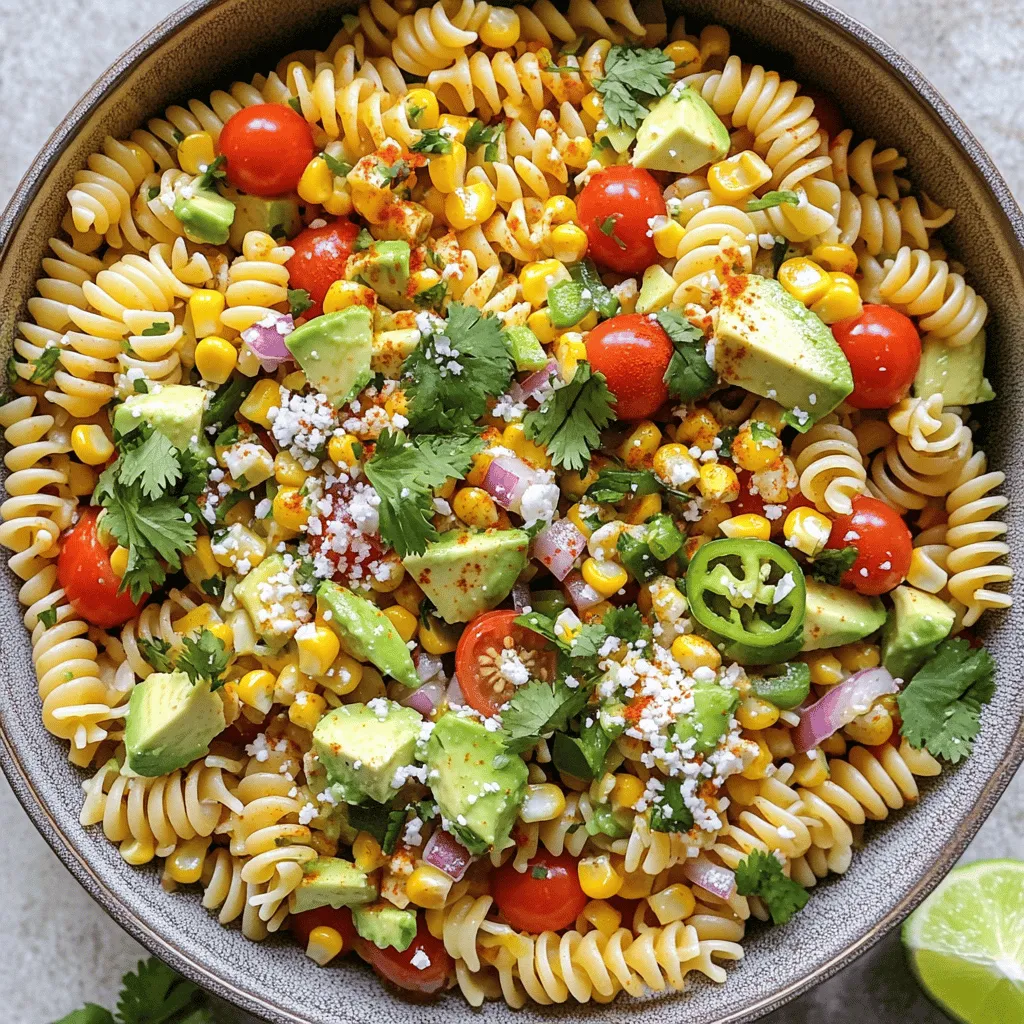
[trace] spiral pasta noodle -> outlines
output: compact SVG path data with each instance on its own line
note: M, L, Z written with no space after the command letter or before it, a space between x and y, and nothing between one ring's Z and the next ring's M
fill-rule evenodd
M278 245L271 236L263 232L248 232L244 240L242 255L233 262L228 272L228 283L225 295L227 307L221 317L223 325L240 332L267 316L272 309L287 302L288 270L284 265L295 252L291 247Z
M852 511L852 499L865 490L867 476L854 433L837 422L823 420L795 440L792 447L796 469L800 476L800 489L804 496L815 503L819 511L847 515Z

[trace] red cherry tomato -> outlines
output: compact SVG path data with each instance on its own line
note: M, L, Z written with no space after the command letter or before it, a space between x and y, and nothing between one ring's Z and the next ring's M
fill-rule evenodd
M590 255L600 264L622 274L638 274L660 259L647 222L651 217L668 215L659 184L648 171L627 166L613 166L595 173L577 197L579 220L588 236Z
M314 557L321 554L335 565L336 569L333 580L344 583L362 581L362 586L377 563L386 553L378 535L364 533L358 527L356 516L361 515L358 504L365 501L365 484L345 480L328 487L326 498L331 501L328 514L321 512L309 519L311 524L315 523L308 532L310 554ZM354 499L358 499L355 511L352 504Z
M133 602L128 592L118 593L120 581L111 568L109 551L99 540L96 529L99 509L91 506L82 512L77 524L62 538L57 566L59 584L64 590L76 614L92 624L105 629L121 625L136 615L143 602Z
M636 420L651 417L669 397L664 377L673 353L673 346L668 336L659 324L642 314L622 314L600 324L586 335L587 358L593 369L604 374L609 388L616 399L615 414L619 420Z
M444 989L455 963L446 951L443 941L432 936L427 928L423 914L418 916L417 934L410 946L404 952L392 948L380 949L370 941L359 938L356 945L359 955L370 964L381 978L408 992L424 995L432 995ZM429 961L422 969L411 962L420 951Z
M513 928L535 934L548 930L558 931L571 925L589 902L579 883L576 858L568 854L556 856L542 849L529 861L525 872L517 871L510 860L494 873L492 880L492 894L499 909Z
M751 493L751 471L739 470L738 475L740 494L734 501L729 503L731 515L736 516L749 513L765 516L765 503L760 493ZM814 507L814 503L805 497L800 490L795 490L785 502L772 503L774 508L781 508L781 513L775 518L770 520L772 535L778 534L782 532L786 517L793 509L801 507Z
M294 190L306 166L316 153L311 128L302 116L284 104L259 104L244 108L230 117L222 130L218 144L221 153L226 159L226 174L229 184L244 192L263 197L277 196Z
M506 650L514 651L521 662L529 669L531 678L549 680L554 678L556 655L548 641L538 634L514 623L519 613L513 610L500 610L481 613L464 630L456 649L456 674L465 699L478 712L487 716L496 715L515 690L515 685L503 677L499 670L501 653Z
M825 131L831 140L844 129L845 119L842 111L834 97L825 91L814 88L804 88L802 93L814 100L814 107L813 116L819 121L819 127Z
M352 250L360 229L348 219L339 218L323 227L317 228L308 227L288 243L295 249L295 254L286 264L289 274L291 288L304 289L308 292L313 305L304 315L308 318L319 316L323 311L322 303L332 283L344 277L345 263Z
M832 332L851 365L855 391L846 399L850 404L860 409L885 409L905 397L916 375L921 357L921 340L915 325L907 316L888 306L866 304L859 316L840 321L832 325Z
M877 595L891 591L905 579L910 566L913 547L910 531L899 514L883 502L872 497L862 496L853 499L853 510L850 515L840 516L834 520L827 548L836 549L854 546L859 553L850 570L842 577L842 583L866 595Z
M351 911L347 906L337 909L327 906L294 914L289 917L291 931L299 944L305 950L308 945L311 932L318 927L330 927L339 932L343 942L343 952L351 952L358 938L352 919Z

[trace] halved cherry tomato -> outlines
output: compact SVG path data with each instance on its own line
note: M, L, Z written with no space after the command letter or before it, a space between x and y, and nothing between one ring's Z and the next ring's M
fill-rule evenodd
M611 166L594 174L577 197L577 208L580 224L588 235L590 255L600 264L620 273L638 274L660 260L648 223L650 218L667 215L666 205L658 183L648 171L628 166Z
M381 978L408 992L431 996L445 988L454 964L442 941L431 935L426 925L424 915L420 914L418 918L417 933L410 946L404 952L392 948L380 949L371 942L360 938L356 940L357 953L369 963ZM416 966L413 961L421 951L428 962L422 967Z
M843 577L841 583L866 595L879 595L890 591L903 582L909 570L913 548L911 534L899 513L878 499L866 495L853 498L853 510L851 514L834 518L827 549L840 549L851 546L857 549L857 559Z
M225 124L218 141L218 148L226 160L226 175L228 183L242 191L259 196L275 196L294 191L305 168L316 152L311 128L302 116L286 105L273 103L246 107L231 116Z
M347 907L336 909L329 906L325 906L291 915L288 919L293 935L304 950L308 945L311 932L318 927L329 927L334 929L340 934L343 944L343 952L347 953L354 949L358 936L352 919L351 910Z
M806 88L801 91L813 100L814 104L813 116L818 120L820 128L824 130L831 140L844 129L845 117L835 98L823 90L812 88Z
M583 910L588 900L579 883L577 869L577 859L569 854L554 855L542 849L529 861L525 872L518 872L510 860L495 871L492 880L492 892L496 905L513 928L535 934L548 930L558 931L571 925Z
M304 289L308 292L313 305L304 315L308 318L319 316L323 311L322 303L332 283L344 277L345 263L352 251L360 229L346 218L339 218L319 228L308 227L288 243L296 252L286 264L291 289Z
M585 338L587 357L593 370L604 374L609 388L616 398L615 413L619 420L636 420L651 417L668 398L664 377L674 351L672 343L664 329L648 316L634 313L616 316L598 325Z
M513 610L498 610L482 613L470 622L460 638L456 652L456 674L465 699L478 713L488 716L496 715L515 691L516 685L509 676L514 676L520 664L528 670L530 679L554 679L556 655L548 641L539 634L514 622L520 613ZM503 658L511 665L503 675L501 669Z
M921 340L914 323L904 314L888 306L865 304L860 315L832 324L832 332L851 365L855 391L846 399L850 404L860 409L885 409L903 399L906 395L917 373L921 356Z
M93 507L82 510L78 523L61 539L57 565L58 581L65 592L76 614L92 624L105 629L121 625L136 615L145 600L133 601L128 592L118 593L121 582L111 568L109 552L97 535L96 525L100 509Z
M328 487L325 498L330 502L328 514L320 512L309 518L312 525L307 534L312 557L322 555L334 564L336 569L333 579L338 582L363 581L364 586L372 564L384 556L385 550L377 534L364 533L359 527L355 516L362 514L358 507L353 512L353 500L362 494L361 501L365 501L364 486L347 478Z
M739 496L729 505L732 516L750 513L765 516L765 503L760 493L752 493L751 471L739 470L738 477L740 488ZM782 532L786 516L795 508L804 507L815 507L813 502L808 499L798 490L792 491L786 502L770 503L774 509L781 509L780 513L770 520L772 533L774 535Z

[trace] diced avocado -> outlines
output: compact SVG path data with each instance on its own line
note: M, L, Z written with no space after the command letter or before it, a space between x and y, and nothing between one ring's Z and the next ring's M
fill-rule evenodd
M594 803L592 807L592 813L585 826L587 832L591 835L604 835L614 840L628 837L632 829L633 821L635 816L632 811L625 809L615 809L608 803Z
M317 589L318 609L357 659L371 662L383 673L411 688L417 688L420 683L410 652L391 620L375 604L332 582L324 581Z
M217 693L211 692L209 681L194 684L184 672L175 671L168 673L154 673L136 685L131 694L124 736L127 767L140 776L153 777L167 774L185 766L208 752L210 742L226 728L222 699Z
M548 364L549 358L536 335L529 327L520 325L505 328L505 334L511 354L516 364L517 371L537 371L544 368Z
M334 709L320 719L313 732L313 745L333 793L347 803L359 804L368 798L379 803L388 803L400 787L393 785L398 770L413 764L423 718L414 710L382 698L376 698L369 704L347 704Z
M608 125L595 135L596 140L606 139L616 154L626 153L637 137L637 131L627 125Z
M223 196L235 205L235 213L228 240L233 249L241 251L245 234L251 231L261 231L278 240L295 237L303 228L299 199L293 196L268 198L243 193L221 184L220 189Z
M507 753L499 732L491 732L479 721L447 711L436 723L427 745L428 784L451 831L472 853L481 854L493 847L503 847L510 834L525 794L527 771L523 758Z
M697 91L686 86L677 85L652 107L638 129L636 145L631 162L637 167L687 174L725 157L730 150L730 138L727 128Z
M145 422L162 434L179 450L195 448L205 436L202 425L205 399L205 392L198 387L189 385L166 385L156 392L130 395L114 412L113 427L115 434L125 436Z
M480 612L496 607L511 591L519 574L526 567L529 536L522 530L491 530L477 533L455 530L443 534L437 541L430 543L422 554L408 556L402 561L407 570L435 606L441 618L451 624L468 621Z
M352 916L355 929L360 936L381 949L393 948L401 952L407 949L412 943L417 931L417 917L414 911L400 909L388 902L382 901L369 906L353 907Z
M411 308L411 302L407 293L409 284L411 248L406 240L377 241L365 250L350 257L346 269L347 279L360 281L374 290L383 304L393 309Z
M913 388L915 396L926 397L938 393L942 393L945 405L968 405L991 401L996 395L984 373L986 346L986 335L983 329L967 345L952 347L940 338L923 341L921 359Z
M180 195L176 198L173 209L174 215L182 224L186 237L194 242L221 245L228 242L236 209L233 203L212 189L195 188L189 196Z
M315 858L302 864L303 876L297 888L289 895L289 911L294 914L326 906L336 909L346 906L351 907L370 903L377 899L377 885L352 863L340 858L327 856Z
M378 331L374 334L372 342L371 369L372 373L381 373L385 378L396 380L400 378L402 365L417 347L421 338L420 332L414 328L399 329Z
M334 791L328 781L327 774L314 750L308 750L303 757L303 768L308 789L317 798L319 813L317 828L333 841L351 844L357 838L358 832L349 822L348 806ZM329 796L319 801L319 795L329 791Z
M264 641L275 652L287 643L298 623L288 613L312 601L290 591L295 585L283 555L274 553L252 568L234 588L234 597L241 602ZM288 602L282 601L277 591L288 587ZM271 608L275 605L284 605L284 612L272 616Z
M679 748L693 739L692 753L696 755L707 755L714 751L724 736L728 733L730 720L739 704L740 696L738 691L732 687L721 685L714 681L694 682L692 689L694 706L691 710L677 719L674 726L675 746Z
M643 314L658 310L668 305L671 301L677 286L675 281L660 264L654 264L646 269L643 276L641 288L636 303L636 312Z
M371 364L372 346L372 313L368 307L356 305L316 317L296 329L285 338L285 343L300 365L310 385L327 396L333 406L339 408L358 394L372 378Z
M827 325L775 281L754 275L748 275L742 288L726 288L713 343L715 369L724 380L775 401L787 409L784 419L802 433L834 409L854 389L850 365Z
M909 679L934 652L938 644L950 634L955 620L955 612L946 602L932 595L905 584L896 588L890 595L893 602L893 612L889 615L882 633L882 653L883 665L893 676Z
M880 598L861 595L851 590L823 583L807 576L803 652L838 646L861 639L873 633L883 626L888 615Z

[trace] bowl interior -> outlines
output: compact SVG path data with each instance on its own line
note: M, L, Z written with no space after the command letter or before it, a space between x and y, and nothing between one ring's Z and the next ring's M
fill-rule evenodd
M1024 392L1011 381L1014 339L1024 335L1022 249L1024 219L981 148L918 73L860 26L814 0L693 0L680 5L698 24L713 20L734 29L734 51L837 95L858 136L872 135L910 158L910 177L934 198L959 210L945 237L991 306L989 374L999 395L982 440L993 466L1008 469L1013 452L1024 447ZM5 567L0 580L0 712L4 729L3 767L32 818L79 880L125 928L180 970L251 1011L274 1021L364 1021L374 1016L436 1024L463 1018L467 1009L457 996L413 1009L382 989L368 970L344 967L320 971L289 941L247 942L237 930L222 929L192 895L171 895L160 889L156 869L131 869L96 828L85 832L78 826L82 775L66 760L66 750L42 728L29 644L16 598L18 583ZM1024 646L1013 640L1024 628L1024 544L1013 547L1015 609L992 622L985 637L999 662L999 689L973 757L925 786L922 804L868 829L868 841L845 876L820 883L807 910L787 928L750 930L745 955L723 988L696 982L690 995L630 1003L627 1013L639 1024L668 1020L686 1024L752 1020L838 968L893 926L949 868L994 803L1024 753ZM120 138L168 105L271 67L297 45L327 44L347 4L283 5L270 0L220 0L185 5L116 63L50 140L0 223L0 357L7 359L16 322L32 289L49 236L57 230L73 174L109 133ZM1005 514L1013 538L1024 524L1024 483L1017 477L1005 486L1013 501ZM580 1014L576 1007L519 1011L518 1021ZM594 1018L619 1019L625 1003L587 1008ZM479 1016L491 1021L513 1019L504 1004L487 1004Z

